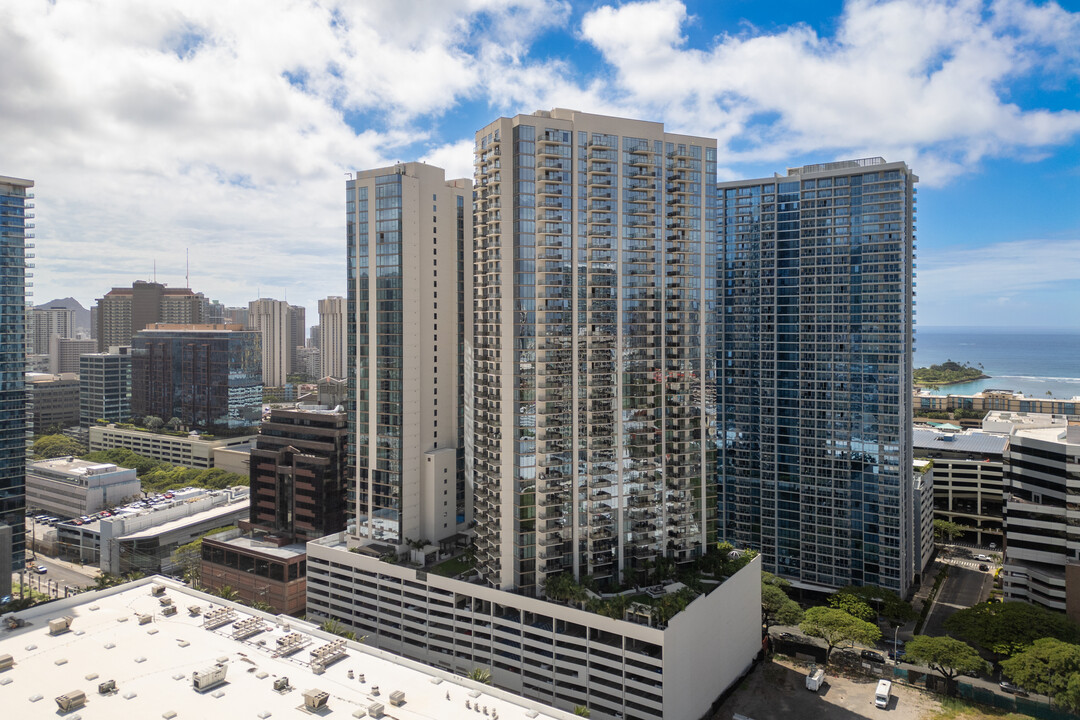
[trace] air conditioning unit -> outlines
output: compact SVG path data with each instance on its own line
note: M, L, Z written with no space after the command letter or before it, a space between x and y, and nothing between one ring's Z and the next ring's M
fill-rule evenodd
M316 689L310 689L303 692L304 704L305 708L312 710L320 710L326 707L329 697L327 692Z
M381 703L373 703L367 707L369 717L375 718L379 718L383 717L384 713L384 705Z
M273 690L279 692L286 692L290 690L289 679L288 677L282 677L273 681Z
M176 606L170 605L163 608L162 613L163 616L169 617L177 614L178 611Z
M389 696L389 700L390 704L397 707L403 705L405 701L405 692L398 690L392 692Z
M192 676L193 688L199 692L203 692L225 682L227 671L227 665L220 663L216 663L213 667L201 672L193 672Z
M49 631L50 635L58 635L68 631L69 630L74 618L71 616L63 616L65 617L49 620Z
M138 619L139 625L143 625L148 624L153 621L153 616L149 614L138 614Z
M151 592L152 596L162 596L166 590L166 586L163 584L157 583L152 585Z
M10 654L0 655L0 670L5 670L9 669L14 665L13 656Z
M82 707L86 702L86 696L84 692L80 690L72 690L55 698L59 708L63 712L68 712Z
M112 694L117 692L116 680L109 680L98 684L98 694L105 695Z

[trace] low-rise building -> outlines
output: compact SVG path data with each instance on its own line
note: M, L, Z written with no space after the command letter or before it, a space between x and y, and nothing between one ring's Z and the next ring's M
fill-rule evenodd
M3 672L5 716L15 718L55 717L58 700L68 708L59 714L88 718L315 718L393 717L399 720L573 720L574 714L328 633L312 623L263 612L192 589L165 577L149 577L107 589L81 594L18 612L16 628L0 635L0 655L10 655L14 664Z
M919 388L915 388L913 405L915 410L947 412L957 409L980 411L998 411L1014 413L1039 413L1075 415L1080 407L1080 397L1065 399L1029 397L1020 392L1006 389L987 389L980 392L968 395L953 394L941 395Z
M974 431L946 432L916 426L913 430L913 453L916 458L930 460L933 464L934 518L956 523L968 529L959 539L983 547L1002 547L1004 454L1008 446L1008 435Z
M303 614L306 602L306 546L299 543L279 543L284 538L271 538L255 535L242 535L240 530L232 530L203 538L201 545L200 584L205 588L215 590L228 586L236 592L239 599L250 604L265 603L276 612L292 615Z
M38 509L61 518L73 518L96 513L101 510L125 503L141 496L141 486L134 469L123 468L111 463L97 463L70 457L61 457L28 464L26 478L27 508Z
M331 619L365 637L370 645L409 657L449 672L465 673L476 667L490 668L493 685L559 708L588 707L593 718L696 720L706 714L714 700L746 672L762 645L760 614L761 561L759 557L701 596L661 626L647 615L637 615L638 622L618 620L580 609L380 560L377 549L343 533L308 543L308 618Z
M254 439L255 435L208 439L196 433L185 435L158 433L132 428L121 427L116 424L90 426L89 431L89 450L93 451L117 448L125 448L141 455L173 464L187 467L204 468L214 467L216 449L246 445Z
M211 531L237 525L248 513L248 488L241 486L218 491L196 489L177 493L172 500L147 507L123 509L115 515L83 524L61 523L56 526L61 556L89 564L96 563L102 571L118 575L136 571L146 574L160 572L171 574L181 572L182 559L175 554L177 549Z

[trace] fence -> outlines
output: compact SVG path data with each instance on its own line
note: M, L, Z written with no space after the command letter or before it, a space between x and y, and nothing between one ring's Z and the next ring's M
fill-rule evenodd
M987 688L978 687L964 683L958 683L958 694L961 698L991 706L1032 716L1044 720L1076 720L1078 716L1062 709L1053 708L1047 703L1039 700L1008 695L1003 695Z

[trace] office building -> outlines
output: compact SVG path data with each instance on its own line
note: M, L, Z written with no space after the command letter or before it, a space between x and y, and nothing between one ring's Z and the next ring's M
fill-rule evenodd
M418 162L359 172L347 185L350 306L356 309L349 321L350 364L355 368L348 409L353 414L357 484L355 502L358 532L393 546L403 545L407 539L436 541L455 534L469 519L464 464L464 356L469 330L465 299L471 295L471 274L466 272L464 257L472 229L468 211L472 186L468 180L446 180L442 169Z
M249 318L249 312L248 307L225 307L222 312L224 322L228 324L239 324L243 325L248 329L252 329L248 322Z
M81 355L96 352L98 347L96 341L92 339L72 338L66 338L53 336L50 340L49 347L49 372L56 374L61 373L79 373Z
M111 423L106 425L93 425L88 428L88 442L90 452L115 448L126 448L135 453L176 465L199 468L217 467L216 456L218 451L247 444L254 439L254 435L210 439L204 439L196 433L180 436L119 427Z
M317 345L321 351L322 361L322 377L346 378L348 374L346 363L348 341L346 320L347 316L346 298L333 296L320 300L318 305L320 324L312 329L312 335L318 334L319 339Z
M88 426L100 420L108 422L127 422L131 416L131 357L128 353L129 348L115 348L116 353L89 353L81 356L79 370L80 394L80 425Z
M254 448L251 452L250 481L252 497L249 528L302 542L345 530L346 467L347 422L344 411L304 409L272 409L268 420L262 423Z
M967 530L956 540L985 548L1003 548L1003 488L1005 469L1004 457L1009 441L1008 434L994 434L974 431L950 432L917 427L912 430L914 457L933 461L934 518L962 525Z
M262 390L260 367L261 345L259 333L240 329L239 325L188 325L159 323L137 333L132 346L132 389L131 412L134 417L156 416L166 422L176 417L183 426L228 434L248 431L261 420Z
M207 306L207 316L205 322L208 324L225 324L225 307L220 301L208 301Z
M12 567L21 568L25 560L25 470L28 416L24 372L26 357L26 286L28 250L35 246L26 240L33 238L33 193L28 191L35 185L32 180L0 176L0 522L11 527Z
M1002 588L1006 600L1024 600L1055 610L1067 612L1074 621L1080 622L1080 603L1076 599L1080 594L1080 532L1073 517L1073 508L1080 507L1080 490L1075 483L1080 460L1080 424L1063 422L1059 424L1026 423L1024 417L1013 417L1018 421L1011 431L1006 457L1004 537L1005 554L1002 575Z
M12 576L15 569L12 563L12 528L4 523L0 523L0 598L12 595ZM19 566L20 571L23 566Z
M50 341L52 337L67 338L77 338L76 313L75 308L36 306L29 311L29 326L27 348L27 354L42 354L50 352Z
M321 329L320 325L314 325L309 330L309 335L307 345L309 347L317 347L321 348L322 343L321 338Z
M789 169L785 176L719 183L717 198L721 316L718 399L721 429L719 472L722 537L736 545L761 549L765 568L801 588L827 590L853 584L881 586L905 595L915 571L908 536L912 506L911 383L915 177L904 163L874 158Z
M48 429L60 430L79 424L80 392L80 377L75 373L52 374L26 373L27 404L31 428L35 435L45 434Z
M96 513L141 497L141 486L134 470L107 463L97 463L70 457L60 457L29 464L27 468L27 507L61 518L75 518Z
M110 346L131 346L134 334L155 323L205 324L210 303L202 293L196 293L188 288L169 288L158 282L135 281L131 288L114 288L102 298L97 300L97 352L106 352Z
M286 302L267 298L249 302L248 317L248 329L260 331L262 340L262 384L267 387L283 387L286 383L291 359L290 306Z
M537 595L547 576L566 572L615 586L661 559L688 563L716 541L715 454L715 361L708 349L715 345L713 180L716 172L716 140L668 133L660 123L612 118L559 109L497 120L477 133L474 261L476 310L473 418L478 562L491 585Z

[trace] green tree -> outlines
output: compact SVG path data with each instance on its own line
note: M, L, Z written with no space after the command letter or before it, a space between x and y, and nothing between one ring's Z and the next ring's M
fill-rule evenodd
M143 418L143 424L146 429L153 431L158 430L164 426L164 422L160 417L152 416L147 416Z
M761 576L761 581L763 585L772 585L778 587L786 592L790 587L791 583L787 580L767 571L762 571Z
M762 602L762 617L766 632L772 626L777 624L790 626L797 625L802 620L803 612L797 603L789 598L779 586L763 582L761 590Z
M894 625L901 625L912 620L916 619L917 615L912 606L893 591L875 586L847 586L837 591L834 596L847 595L860 599L874 611L874 617L862 618L869 620L879 617L884 619Z
M955 694L955 678L959 675L974 671L985 671L988 665L978 654L976 650L965 642L950 637L917 635L905 645L905 657L908 661L928 666L940 674L946 681L947 694L951 696Z
M856 642L866 645L873 645L880 639L881 633L877 626L853 616L842 610L826 607L813 607L806 611L800 628L806 636L822 638L827 644L826 666L835 648L853 647Z
M933 522L935 541L940 542L951 542L960 536L970 528L951 521L936 519Z
M58 434L40 436L34 440L32 452L34 456L45 459L67 456L80 456L86 453L86 448L75 440L66 436Z
M588 718L592 715L588 707L579 705L574 707L574 715L577 716Z
M853 594L837 592L830 596L828 600L829 607L844 611L850 615L864 621L871 622L875 620L877 615L873 608L861 598Z
M1049 696L1053 702L1073 712L1080 711L1080 645L1064 642L1055 638L1042 638L1034 641L1031 647L1000 663L1003 673L1018 685L1030 691Z
M239 593L235 589L228 585L225 585L211 592L215 595L226 601L237 601L239 597Z
M466 677L471 680L484 684L491 684L491 673L488 668L476 667L469 671Z
M182 428L183 424L179 418L174 416L168 421L165 425L168 429L174 431L178 431Z
M1031 646L1037 639L1052 637L1068 643L1080 643L1080 628L1063 614L1023 602L991 603L987 602L956 612L945 621L944 628L994 654L998 660L1021 653Z

